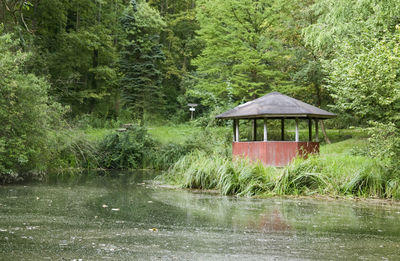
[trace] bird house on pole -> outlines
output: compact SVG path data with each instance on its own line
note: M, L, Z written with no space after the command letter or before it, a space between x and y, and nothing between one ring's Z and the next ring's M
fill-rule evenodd
M265 165L280 166L284 166L290 163L297 156L305 157L312 153L319 153L318 126L318 121L335 117L337 115L277 92L273 92L264 96L236 107L215 117L218 119L228 119L233 120L233 132L232 155L235 157L246 157L253 161L260 161ZM252 141L240 141L239 130L239 120L252 120ZM276 141L272 141L268 139L268 121L275 120L280 121L281 131L280 140ZM295 121L295 141L286 141L284 133L286 120L291 120ZM306 121L308 124L308 139L305 141L300 141L299 136L299 121ZM263 140L257 140L257 120L263 121ZM315 125L315 138L313 141L312 129L313 121Z

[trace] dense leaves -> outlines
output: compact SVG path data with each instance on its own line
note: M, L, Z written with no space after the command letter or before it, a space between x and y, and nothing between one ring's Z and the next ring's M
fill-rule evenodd
M159 41L159 33L165 24L157 12L150 7L144 2L140 2L132 1L132 5L127 8L123 14L121 21L126 37L122 45L120 68L123 75L121 82L125 103L137 116L143 125L145 112L155 112L163 103L163 94L161 89L162 75L161 77L160 64L164 58Z
M336 1L327 0L318 2L312 6L318 17L317 22L304 30L305 40L315 52L321 53L321 60L327 76L326 86L334 100L334 108L340 113L342 119L346 119L346 124L365 125L369 124L373 126L370 155L378 157L385 161L389 161L389 171L394 172L398 170L400 159L400 150L398 144L398 134L400 130L400 76L399 71L400 53L399 49L400 31L400 8L397 1L392 0L384 1L373 1L367 0L355 1Z
M144 161L146 153L151 153L155 144L154 140L149 136L146 129L137 125L133 125L127 132L110 134L101 142L99 150L100 158L100 166L104 168L113 169L127 169L144 168Z
M0 49L0 81L1 101L0 116L4 126L0 132L0 171L4 173L26 169L37 169L37 162L44 162L53 151L70 159L59 164L64 167L68 161L74 166L91 165L78 140L69 143L58 135L53 136L62 146L54 146L44 150L48 141L48 131L55 127L54 121L61 110L60 104L71 108L68 116L83 119L92 117L102 122L119 122L122 118L143 123L153 120L183 121L188 119L187 103L198 103L196 114L205 116L199 122L205 125L217 112L260 96L271 91L279 91L317 106L337 112L340 119L329 124L345 128L352 126L373 127L372 138L375 144L374 150L384 152L379 155L391 170L398 168L399 156L398 135L400 128L400 50L400 6L397 0L270 0L132 0L71 0L0 0L0 21L2 25ZM126 139L133 147L142 136ZM171 150L181 153L184 149L171 146ZM138 167L130 159L126 159L128 165ZM119 165L110 161L106 165L110 167ZM89 144L85 148L95 149Z
M17 42L13 41L10 34L5 34L0 36L0 121L2 124L0 131L0 174L20 174L26 172L44 170L43 162L47 162L51 155L47 149L49 145L49 131L57 122L62 111L62 109L60 105L51 101L46 94L50 86L44 79L36 77L34 74L24 72L24 64L28 58L29 54L21 51L17 46Z
M264 94L280 85L284 84L285 76L278 64L286 61L285 52L280 43L269 33L270 25L267 20L275 10L271 6L271 1L255 1L251 0L241 1L232 0L228 1L211 1L206 0L198 2L197 18L200 24L199 37L204 43L205 47L200 56L196 59L194 64L197 65L197 73L200 79L194 91L199 89L211 93L214 99L206 101L210 103L232 101L230 102L252 99Z

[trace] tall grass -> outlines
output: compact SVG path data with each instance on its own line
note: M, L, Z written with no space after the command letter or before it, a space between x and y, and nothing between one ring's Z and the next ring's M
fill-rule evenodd
M201 151L195 151L183 157L171 167L167 174L161 177L165 181L179 185L184 188L209 189L216 189L223 195L253 196L258 195L319 195L394 198L400 199L400 180L392 177L375 159L347 154L339 154L334 157L330 156L312 156L307 159L298 158L285 168L266 167L259 163L252 163L244 159L234 160L219 154L208 154Z
M218 189L224 195L241 195L252 196L266 191L271 187L274 168L267 168L259 164L251 164L246 160L239 160L232 162L229 158L216 154L210 155L198 150L190 153L183 157L177 162L173 166L166 175L160 177L174 184L178 184L185 188L212 189Z
M48 171L53 172L61 172L74 170L79 171L97 168L99 164L99 161L96 143L89 140L87 135L82 131L71 129L63 129L63 130L55 132L54 131L50 137L50 141L52 147L48 149L52 151L53 159L49 164Z

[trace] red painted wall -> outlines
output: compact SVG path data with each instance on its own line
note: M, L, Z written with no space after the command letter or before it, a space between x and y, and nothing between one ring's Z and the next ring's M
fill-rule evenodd
M308 154L315 153L319 153L319 142L306 142L284 141L256 141L254 142L233 142L232 147L232 153L234 157L241 156L246 157L253 161L259 160L265 165L280 166L284 166L288 164L298 155L306 158Z

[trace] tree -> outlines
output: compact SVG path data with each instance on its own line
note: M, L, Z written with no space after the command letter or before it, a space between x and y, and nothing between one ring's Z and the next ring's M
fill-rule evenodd
M51 101L48 97L47 92L50 86L43 78L38 78L34 74L26 72L25 64L30 55L22 51L18 48L18 41L14 40L10 34L2 34L0 38L0 81L0 120L2 124L0 131L0 175L26 174L45 170L47 162L51 155L48 149L48 137L54 120L60 117L62 109L58 104ZM1 180L8 180L8 178L3 176Z
M281 91L289 95L305 101L318 107L326 109L333 102L328 91L325 87L326 75L321 65L322 54L316 51L304 42L302 31L317 22L318 15L310 8L313 4L315 0L284 0L276 2L274 8L277 11L268 19L274 21L271 31L275 34L277 38L281 40L286 49L290 50L290 57L284 67L293 83L292 85L283 86ZM331 143L326 133L325 128L324 121L319 121L326 142Z
M90 113L94 112L104 116L117 113L114 104L118 103L117 76L118 78L117 63L118 55L117 51L121 30L121 26L118 20L125 6L124 0L107 1L97 0L33 0L29 1L11 0L2 0L0 4L0 22L4 22L7 31L14 32L20 39L21 46L32 53L31 59L28 63L35 74L48 77L51 84L50 94L57 98L59 102L71 106L73 114Z
M163 102L163 94L161 88L162 77L160 69L161 62L164 58L159 41L159 35L162 28L165 24L157 11L153 9L145 2L141 1L137 3L133 0L130 6L124 12L121 21L124 31L126 35L121 52L121 57L120 68L123 75L121 82L121 87L123 91L123 96L126 105L144 125L144 114L154 112L160 109Z
M394 91L397 87L396 64L397 46L394 39L398 39L396 25L400 23L400 8L395 0L381 1L372 1L368 0L354 1L342 0L338 1L327 0L316 2L312 8L318 16L317 22L304 29L304 39L314 52L320 53L324 69L329 78L329 82L326 86L334 99L336 104L335 108L342 113L351 114L353 122L361 121L365 124L369 120L388 121L388 115L382 115L394 113L386 111L396 99Z
M341 1L326 0L317 2L313 7L314 11L319 15L316 23L306 28L304 32L305 40L314 51L320 53L323 58L323 67L328 78L326 86L335 102L334 108L342 115L348 115L349 123L373 127L371 149L371 155L380 157L385 161L389 158L389 172L398 172L400 152L400 119L399 115L400 105L400 44L400 7L396 0L380 1L363 0Z
M371 120L383 123L396 122L400 128L400 118L399 114L400 106L400 31L395 34L379 39L367 39L368 45L361 46L357 45L347 44L342 47L340 52L326 67L330 70L328 87L335 101L335 108L342 113L347 113L365 125Z
M204 43L205 47L200 55L192 62L197 68L199 79L195 91L204 97L203 102L207 104L224 103L229 100L233 102L252 99L260 96L271 90L277 89L282 85L287 84L287 76L280 65L285 62L285 52L280 43L270 32L272 24L268 19L274 12L272 1L263 0L259 1L251 0L216 0L200 0L197 6L197 18L200 24L199 39ZM207 100L207 95L212 100Z
M317 21L304 29L304 41L322 56L327 59L334 56L339 51L340 46L348 41L355 43L363 35L368 34L373 38L378 38L395 31L395 27L400 21L400 7L397 0L387 0L383 1L375 0L318 0L311 8L317 18ZM366 44L363 41L359 46Z
M166 58L161 69L163 76L162 86L166 104L165 109L163 114L177 117L177 115L187 115L186 109L183 113L183 107L185 110L187 102L185 98L185 93L186 87L184 79L195 69L191 61L201 52L202 46L195 32L199 29L199 25L196 19L196 9L195 0L176 0L172 1L164 0L152 0L148 2L153 6L157 7L166 25L160 36L160 41L163 46L163 52Z

